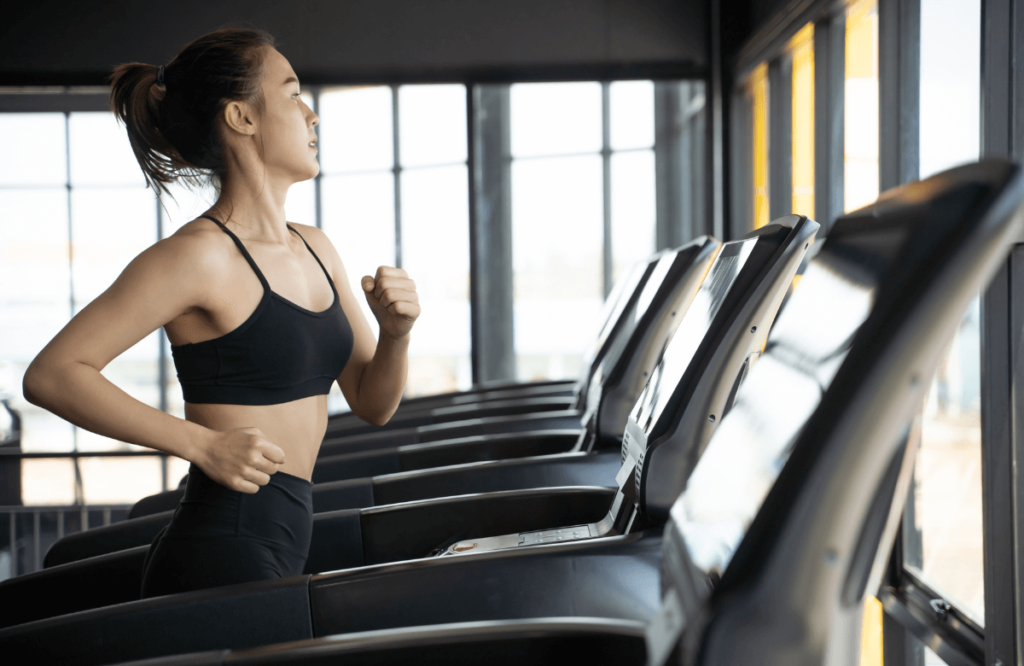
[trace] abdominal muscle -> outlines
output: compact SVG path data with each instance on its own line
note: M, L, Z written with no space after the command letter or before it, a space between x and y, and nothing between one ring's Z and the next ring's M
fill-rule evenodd
M328 416L326 395L316 395L280 404L255 406L245 405L185 403L185 419L216 431L225 431L249 427L259 428L265 439L281 448L285 455L285 462L278 470L310 481L318 452L326 430Z

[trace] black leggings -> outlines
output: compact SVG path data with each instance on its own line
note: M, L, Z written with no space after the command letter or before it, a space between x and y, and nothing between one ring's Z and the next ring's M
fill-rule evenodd
M151 597L226 585L302 574L308 554L312 531L312 484L304 479L281 472L271 475L269 483L253 495L232 490L212 480L196 466L191 465L184 495L169 525L159 532L146 555L142 584L142 598Z

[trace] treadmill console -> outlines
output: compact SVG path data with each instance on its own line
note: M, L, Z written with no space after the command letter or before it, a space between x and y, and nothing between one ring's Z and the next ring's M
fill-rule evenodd
M680 532L693 565L711 579L717 579L726 569L787 460L798 435L813 414L845 358L854 337L872 309L875 288L892 256L887 256L887 243L877 243L873 248L848 246L841 229L837 229L802 277L798 298L791 299L772 329L763 355L737 392L734 405L707 446L688 481L686 490L671 508L672 527Z

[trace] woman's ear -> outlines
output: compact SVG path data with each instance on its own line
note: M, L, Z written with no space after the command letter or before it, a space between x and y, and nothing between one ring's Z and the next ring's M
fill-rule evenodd
M256 118L251 105L241 101L234 100L227 103L224 109L224 120L227 128L231 131L250 136L255 134L257 130Z

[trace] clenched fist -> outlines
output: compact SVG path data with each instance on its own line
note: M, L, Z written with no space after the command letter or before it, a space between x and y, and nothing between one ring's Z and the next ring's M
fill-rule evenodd
M409 334L415 321L421 312L415 284L404 270L385 266L377 268L376 277L364 276L360 282L367 301L380 326L381 331L393 339L399 339Z
M225 431L213 431L210 439L192 462L196 463L205 474L218 483L233 490L251 494L255 493L269 482L271 477L285 461L285 454L281 448L264 438L263 434L258 428L248 427Z

